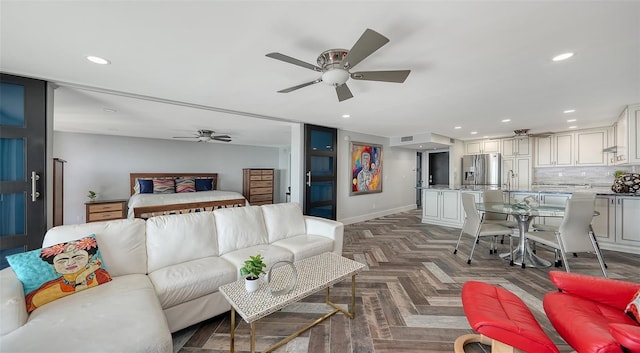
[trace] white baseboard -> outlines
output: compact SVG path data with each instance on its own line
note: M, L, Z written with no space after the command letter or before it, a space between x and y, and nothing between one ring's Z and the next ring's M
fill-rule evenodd
M379 211L358 216L349 218L339 219L337 220L346 225L365 221L393 214L413 210L414 210L418 207L414 204L410 205L399 207L391 209Z

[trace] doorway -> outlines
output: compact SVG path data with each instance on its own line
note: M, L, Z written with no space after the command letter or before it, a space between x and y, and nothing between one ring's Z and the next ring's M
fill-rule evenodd
M416 173L416 205L419 210L421 208L422 200L422 188L423 184L422 167L422 163L423 153L421 152L417 152L416 157L416 169L415 167Z
M449 152L437 152L433 153L429 153L429 180L428 185L449 185Z
M304 214L336 220L336 201L337 193L336 189L337 179L337 129L313 125L305 124L305 171L306 181L304 205Z

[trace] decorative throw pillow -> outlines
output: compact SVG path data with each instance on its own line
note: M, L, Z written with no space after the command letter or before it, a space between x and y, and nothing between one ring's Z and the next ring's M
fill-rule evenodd
M635 294L632 299L631 302L627 305L625 309L625 313L632 317L632 318L636 320L636 322L640 323L640 313L639 315L640 307L640 288Z
M195 181L195 185L196 191L208 191L213 190L213 179L211 178L196 178Z
M156 194L164 194L175 193L175 183L174 179L170 178L154 178L153 181L153 193Z
M99 251L95 236L91 235L77 240L53 245L49 247L18 254L8 256L7 259L10 265L23 285L26 298L27 311L30 312L43 305L76 292L111 281L111 278L105 267Z
M142 194L149 193L153 193L153 187L154 187L152 179L137 179L137 181L135 191L138 193Z
M194 178L178 178L175 180L176 186L175 184L176 192L178 193L191 192L195 192L195 182Z

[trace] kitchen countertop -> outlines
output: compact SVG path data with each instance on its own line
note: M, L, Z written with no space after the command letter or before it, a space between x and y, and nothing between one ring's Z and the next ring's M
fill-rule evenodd
M636 193L616 193L612 191L610 186L602 186L598 185L594 186L588 185L551 184L538 184L536 185L532 185L532 188L528 190L515 189L507 190L493 186L469 185L455 185L451 187L447 185L434 185L426 187L418 187L417 189L455 190L466 190L473 191L494 190L501 189L508 192L535 192L553 194L591 193L595 193L596 195L611 196L629 196L640 197L640 194Z

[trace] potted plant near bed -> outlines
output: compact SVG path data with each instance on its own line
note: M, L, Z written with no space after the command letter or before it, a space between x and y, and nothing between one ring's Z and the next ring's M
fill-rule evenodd
M240 270L241 275L245 277L245 286L248 292L252 292L256 291L259 287L259 277L261 274L265 274L264 269L267 265L262 261L264 260L261 254L259 254L254 256L250 256L250 259L245 261L243 266Z
M91 190L89 190L87 196L90 200L92 202L94 202L97 196L96 192L95 192Z

